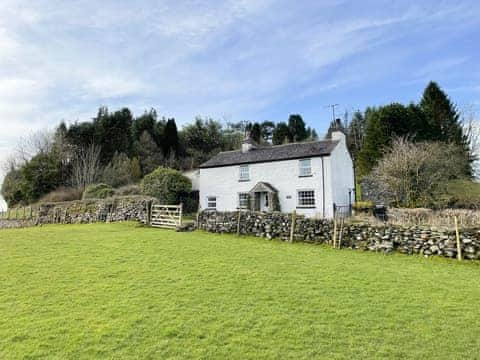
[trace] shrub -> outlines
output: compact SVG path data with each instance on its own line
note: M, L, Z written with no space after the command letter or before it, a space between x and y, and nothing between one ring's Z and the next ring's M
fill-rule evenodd
M132 170L136 172L138 170L134 170L132 166L132 161L123 153L115 153L111 161L104 169L102 175L102 181L110 186L115 187L126 185L132 183L134 180L132 174ZM134 175L137 176L137 174Z
M434 204L436 208L455 208L476 209L480 209L480 183L468 180L459 180L450 181L446 186L444 194L440 197L439 201Z
M80 189L72 188L60 187L55 190L43 196L40 200L40 202L46 202L44 203L53 202L58 202L69 201L80 200L82 197L82 190Z
M101 184L96 184L88 185L85 190L83 194L83 199L97 198L102 199L112 196L114 193L114 189L110 186L106 184L100 183Z
M141 189L139 185L125 185L127 186L123 186L117 189L115 189L115 195L123 196L132 195L140 195L141 193Z
M159 167L151 173L145 176L141 184L142 194L154 197L164 204L178 204L185 195L191 191L191 181L180 172L176 170L168 168Z

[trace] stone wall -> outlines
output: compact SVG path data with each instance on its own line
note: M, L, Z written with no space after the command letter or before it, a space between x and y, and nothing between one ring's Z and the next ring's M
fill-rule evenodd
M63 224L122 221L131 220L135 221L146 222L147 210L147 205L155 199L143 196L119 196L105 199L93 199L56 203L45 203L29 207L28 210L19 212L20 217L9 220L0 220L0 229L23 227L46 224Z
M133 220L138 221L145 222L147 213L147 204L155 199L149 197L139 196L125 196L123 197L115 197L104 199L97 199L85 200L61 203L48 203L40 205L37 224L60 223L68 224L77 223L109 222Z
M391 252L395 251L406 254L418 254L426 256L436 255L453 258L457 255L455 231L418 226L406 227L390 224L381 226L361 223L345 223L342 233L341 246L349 248L372 251ZM245 211L241 211L239 223L238 218L238 212L227 212L205 211L199 214L198 228L207 231L221 233L236 233L238 224L241 234L286 240L290 239L292 216L288 214L276 213L264 213ZM295 223L294 241L321 244L330 242L333 237L333 222L329 220L305 218L298 216ZM462 253L465 259L480 259L480 228L471 230L463 229L460 234ZM340 236L340 229L337 227L337 242Z

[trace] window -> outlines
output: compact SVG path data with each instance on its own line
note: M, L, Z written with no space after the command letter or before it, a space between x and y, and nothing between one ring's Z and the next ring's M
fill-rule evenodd
M239 180L242 181L248 181L249 179L249 166L247 165L240 165L239 176Z
M239 208L243 208L245 209L249 208L249 193L239 193Z
M299 161L299 176L301 177L310 176L312 175L311 168L311 159L303 159Z
M207 208L212 209L216 209L216 204L217 198L214 196L208 196L207 199Z
M315 207L315 194L314 190L299 190L297 193L298 203L298 207Z

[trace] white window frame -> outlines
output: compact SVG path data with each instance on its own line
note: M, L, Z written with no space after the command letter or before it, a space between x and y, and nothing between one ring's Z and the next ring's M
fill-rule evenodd
M238 207L241 209L248 209L249 207L250 198L250 194L247 192L241 192L239 193L238 194ZM241 197L242 195L246 195L247 196L246 200L246 204L242 206L242 201Z
M308 159L300 159L299 162L299 177L308 177L312 176L312 171L311 158L306 158Z
M301 189L297 190L297 207L300 208L315 208L316 206L315 191L314 189ZM301 192L302 194L307 193L312 193L313 196L306 196L308 197L301 196Z
M207 209L216 209L217 207L217 197L212 195L211 196L207 196ZM213 206L210 204L214 204Z
M248 181L250 180L249 171L249 166L248 164L244 164L239 166L239 181Z

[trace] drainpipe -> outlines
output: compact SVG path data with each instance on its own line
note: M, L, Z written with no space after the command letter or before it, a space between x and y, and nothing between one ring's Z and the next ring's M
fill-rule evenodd
M325 218L325 179L324 162L324 158L322 155L321 159L322 165L322 190L323 194L322 194L323 212L323 218Z

